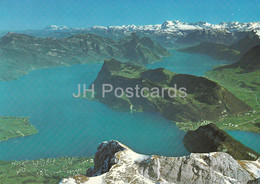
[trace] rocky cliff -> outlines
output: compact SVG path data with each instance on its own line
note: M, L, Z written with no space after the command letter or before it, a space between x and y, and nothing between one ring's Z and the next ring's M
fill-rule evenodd
M152 155L151 156L138 154L133 151L124 145L116 141L109 141L103 143L99 146L95 156L95 167L87 171L87 175L85 176L81 175L63 179L59 184L106 184L113 183L117 184L121 183L150 184L154 183L159 184L185 184L189 183L198 184L210 184L208 183L221 184L225 183L234 184L255 183L259 182L260 172L260 161L244 161L236 160L228 154L219 152L198 154L191 154L190 156L178 157L168 157Z
M260 155L251 149L245 146L241 143L230 136L230 135L213 124L209 124L209 125L199 127L197 130L193 131L188 131L185 136L183 140L183 143L187 150L192 153L197 153L218 152L225 152L232 156L234 158L238 160L256 160Z
M93 83L95 87L95 98L105 104L118 110L155 112L159 113L168 119L180 122L191 121L196 122L206 120L215 120L223 116L249 111L251 108L228 91L216 83L205 78L191 75L181 74L176 74L162 68L148 70L142 67L122 62L113 59L104 62L103 66L97 77ZM145 96L141 94L141 89L138 91L134 91L134 95L129 97L126 93L126 88L136 88L136 84L142 89L146 88ZM114 90L107 94L103 97L103 84L111 84ZM122 97L116 97L115 92L115 88L122 88L124 91ZM181 97L181 89L186 88L187 97Z

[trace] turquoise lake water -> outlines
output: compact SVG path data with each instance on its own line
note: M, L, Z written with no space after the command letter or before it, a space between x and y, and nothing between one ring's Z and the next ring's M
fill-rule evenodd
M77 91L77 84L87 84L87 86L93 82L101 68L102 63L89 64L55 68L33 71L17 80L6 82L0 82L0 115L13 116L29 116L31 125L32 124L39 130L38 134L30 136L11 139L0 143L0 160L18 160L46 158L65 156L93 156L99 143L107 140L116 139L139 153L163 155L168 156L179 156L188 154L182 143L185 132L178 130L175 124L163 118L156 114L144 113L136 113L118 112L98 102L72 98L72 93ZM214 65L222 64L226 62L215 61L206 56L188 54L172 51L172 56L168 58L164 58L162 62L149 65L148 68L152 68L163 67L177 73L187 73L197 75L202 75ZM247 132L230 132L233 136L255 150L260 152L258 144L259 134Z
M206 73L205 72L210 70L215 66L230 63L229 61L225 61L215 60L211 58L208 56L199 54L195 54L180 52L175 50L171 50L171 57L163 58L162 62L158 62L150 64L147 67L152 69L161 67L176 73L190 74L193 75L202 76Z

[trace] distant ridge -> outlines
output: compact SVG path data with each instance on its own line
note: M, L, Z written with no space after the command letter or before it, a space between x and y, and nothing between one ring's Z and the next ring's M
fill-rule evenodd
M247 72L252 72L258 70L260 70L260 45L259 45L252 48L243 55L240 60L233 64L225 66L216 69L219 70L229 68L239 68L243 71L240 72L249 73Z
M87 29L96 30L106 30L110 32L109 30L113 31L115 35L118 31L118 33L123 33L132 32L145 31L149 31L165 33L180 34L184 31L198 30L209 29L214 29L225 30L230 32L243 31L250 31L254 30L257 34L258 35L260 35L260 22L250 22L246 23L234 22L224 22L217 24L213 24L206 22L202 22L202 21L195 23L191 23L183 22L177 20L173 21L166 21L162 24L148 25L133 25L111 26L93 26L89 28L85 28ZM55 26L53 30L57 30ZM80 28L75 28L78 29Z
M127 61L136 63L140 65L143 65L160 60L161 57L168 56L169 52L164 48L147 37L140 37L134 34L118 41L92 34L79 34L64 38L56 39L58 38L40 38L28 35L8 32L4 37L0 38L0 56L1 60L0 67L0 80L11 80L27 73L32 70L36 69L60 66L66 66L76 64L91 62L100 62L106 59L117 58L127 62Z
M258 45L260 45L260 39L258 35L253 31L249 32L247 32L246 36L242 39L229 46L230 45L219 44L221 43L207 42L203 42L195 46L190 47L182 49L180 49L180 51L192 53L196 53L205 54L217 59L221 60L236 61L242 57L247 51L254 47Z
M154 40L162 45L171 47L177 39L182 38L193 32L196 32L205 30L213 30L213 32L209 31L209 33L213 33L214 37L214 32L218 32L218 34L230 34L229 37L230 37L227 43L234 42L241 38L236 33L242 32L255 31L258 36L260 36L260 22L250 22L246 23L234 22L224 22L217 24L213 24L206 22L201 21L196 23L191 23L183 22L176 20L174 21L166 21L161 24L147 25L133 25L111 26L94 26L86 28L71 28L66 26L62 26L52 25L45 28L41 30L28 30L18 32L28 34L39 37L48 37L63 38L77 34L82 33L91 33L96 34L110 38L119 38L124 37L132 33L136 33L140 36L148 36Z

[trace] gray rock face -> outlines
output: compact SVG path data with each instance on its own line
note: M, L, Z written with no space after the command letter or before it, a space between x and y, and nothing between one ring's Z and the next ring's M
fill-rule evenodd
M111 167L111 166L115 164L115 155L116 153L125 149L119 144L115 141L110 141L112 142L105 142L99 145L96 152L94 160L94 168L90 168L87 172L86 176L95 176L108 172Z
M150 183L163 184L169 183L184 184L190 183L197 184L207 184L212 183L217 184L221 184L225 183L232 184L257 183L257 180L260 176L260 161L238 161L228 154L220 152L197 154L191 154L190 156L178 157L166 157L154 155L150 156L138 154L117 141L110 141L101 144L98 148L95 158L95 167L87 172L88 176L76 176L62 180L60 184L77 184L82 183L87 184L118 183L152 184Z

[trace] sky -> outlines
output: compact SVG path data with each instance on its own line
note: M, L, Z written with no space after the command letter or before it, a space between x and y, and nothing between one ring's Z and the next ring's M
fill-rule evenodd
M178 20L186 22L192 22L205 21L211 23L217 23L231 21L245 22L260 21L260 0L0 0L0 30L11 30L42 29L49 25L64 25L70 27L89 27L95 25L101 25L105 26L112 25L124 25L133 24L137 25L160 24L167 20Z

